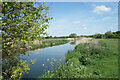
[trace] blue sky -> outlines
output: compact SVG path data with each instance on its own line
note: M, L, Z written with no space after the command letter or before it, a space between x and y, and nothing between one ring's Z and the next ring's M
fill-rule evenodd
M99 33L105 33L107 31L117 31L118 29L118 3L116 2L54 2L51 6L49 15L53 17L53 18L50 22L50 27L46 30L49 35L52 36L66 36L72 33L76 33L78 35L87 35ZM50 4L48 1L47 4Z

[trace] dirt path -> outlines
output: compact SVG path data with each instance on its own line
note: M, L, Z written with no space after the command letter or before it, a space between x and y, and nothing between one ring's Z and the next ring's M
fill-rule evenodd
M98 44L98 40L91 38L82 37L78 40L77 45L80 44L87 43Z
M97 40L93 38L90 38L82 37L77 41L76 45L87 43L89 43L87 46L87 48L95 49L99 49L101 47L98 41L99 40Z

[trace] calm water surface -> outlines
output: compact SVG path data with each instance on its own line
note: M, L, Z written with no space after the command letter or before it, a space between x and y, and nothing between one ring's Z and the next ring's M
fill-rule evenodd
M23 78L36 78L41 76L45 73L45 69L50 69L50 63L53 59L53 58L57 60L63 59L64 58L66 53L70 50L73 50L75 46L75 45L68 43L66 44L60 45L51 47L47 47L42 49L37 49L32 51L28 51L27 50L26 55L20 55L21 59L21 60L26 59L28 64L30 64L30 60L32 59L36 59L35 63L34 64L29 66L30 68L29 72L28 70L29 73L23 75ZM46 67L47 65L47 68L44 67ZM44 63L44 66L43 65Z

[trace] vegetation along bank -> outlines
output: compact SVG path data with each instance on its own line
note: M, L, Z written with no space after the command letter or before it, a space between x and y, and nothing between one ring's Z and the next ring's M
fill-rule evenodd
M89 38L86 42L78 44L73 51L67 51L69 52L65 55L65 59L66 63L65 64L61 64L55 71L52 71L52 70L48 72L44 75L41 77L46 78L117 78L118 76L118 39L93 39Z

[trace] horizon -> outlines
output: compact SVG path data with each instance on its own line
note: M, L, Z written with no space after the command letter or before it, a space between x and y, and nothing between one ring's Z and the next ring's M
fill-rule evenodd
M82 37L82 36L91 36L91 35L95 35L95 34L90 34L90 35L77 35L77 37ZM65 36L52 36L52 37L68 37L70 34L69 35L65 35ZM97 33L97 34L101 34L104 35L106 32L105 33ZM120 30L114 31L114 32L120 31ZM44 37L50 37L49 35ZM114 33L112 31L109 32ZM107 31L108 32L108 31ZM72 34L72 33L71 34Z

